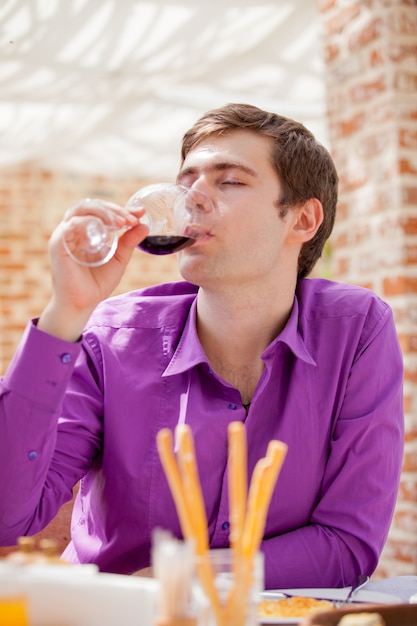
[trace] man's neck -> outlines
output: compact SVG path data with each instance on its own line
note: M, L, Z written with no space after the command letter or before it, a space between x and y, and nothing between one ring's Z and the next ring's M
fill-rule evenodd
M242 288L232 293L228 291L223 293L219 290L212 291L204 289L199 290L197 304L197 332L212 368L221 378L240 391L241 401L247 412L265 366L261 356L266 348L285 326L293 305L295 285L287 289L262 291L256 289L246 290Z
M259 358L266 348L283 329L289 317L294 301L295 284L283 286L280 290L269 290L259 289L226 291L199 289L197 305L197 329L200 340L210 361L232 361L238 364L246 362Z

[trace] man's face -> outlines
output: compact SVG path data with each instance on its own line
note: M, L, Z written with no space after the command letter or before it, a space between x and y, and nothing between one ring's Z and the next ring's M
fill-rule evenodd
M209 235L179 253L179 267L184 278L200 286L238 284L262 279L279 270L291 218L280 218L277 203L280 196L280 182L271 161L272 139L247 130L237 130L221 135L212 135L197 145L187 156L178 176L178 182L187 187L198 189L208 195L215 208L215 223Z

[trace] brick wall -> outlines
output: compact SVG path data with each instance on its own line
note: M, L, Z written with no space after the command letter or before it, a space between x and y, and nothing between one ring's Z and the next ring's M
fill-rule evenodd
M97 197L122 204L140 187L148 182L141 180L111 180L98 177L94 178L71 174L46 171L33 164L24 164L0 171L0 373L4 371L12 356L28 319L39 314L47 302L50 292L49 258L47 248L49 236L62 217L67 207L79 199L85 197ZM149 255L138 250L133 256L117 293L161 282L179 279L175 257L169 256L158 257Z
M331 274L337 279L370 287L390 303L394 312L405 363L406 446L400 494L389 538L376 576L417 574L417 154L417 0L322 0L319 4L323 30L328 101L328 117L331 149L340 175L340 199L336 226L331 241Z

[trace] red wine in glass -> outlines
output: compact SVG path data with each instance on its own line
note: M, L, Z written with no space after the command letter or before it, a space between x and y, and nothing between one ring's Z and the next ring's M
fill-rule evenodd
M158 255L163 255L175 253L193 244L196 240L190 237L173 235L149 235L137 246L142 250L151 254Z

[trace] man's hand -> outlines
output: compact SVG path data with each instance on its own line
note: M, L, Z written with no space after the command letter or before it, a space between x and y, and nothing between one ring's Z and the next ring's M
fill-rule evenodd
M52 296L38 323L38 328L48 333L69 341L77 341L89 317L97 305L103 300L110 296L119 283L135 248L146 236L148 232L147 226L140 224L138 220L145 213L143 209L131 211L103 201L97 201L114 213L117 225L120 230L127 229L119 239L115 255L106 264L96 267L90 267L79 264L72 260L65 249L63 242L64 223L60 224L52 234L49 245L52 277ZM90 201L84 200L73 206L67 213L65 219L69 220L73 216L85 213Z

